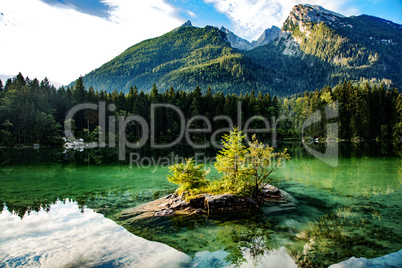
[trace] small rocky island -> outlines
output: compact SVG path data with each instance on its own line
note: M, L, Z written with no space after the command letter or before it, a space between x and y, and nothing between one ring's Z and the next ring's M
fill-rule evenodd
M266 185L261 192L261 195L256 198L248 197L241 197L230 194L215 195L207 194L202 194L186 202L183 197L176 194L172 194L133 208L122 211L118 217L119 220L127 220L131 222L146 218L179 215L190 215L194 214L199 215L205 215L225 213L235 213L239 211L257 209L261 209L263 213L269 215L279 213L284 213L292 211L296 209L296 200L284 191L280 190L275 187L270 185Z
M148 203L124 211L118 216L119 220L135 220L174 215L209 214L218 214L226 212L236 212L244 210L262 209L265 214L288 211L295 209L295 200L288 194L269 184L271 174L279 168L282 162L291 159L286 148L283 152L275 153L273 147L266 146L258 141L254 134L248 147L244 145L245 135L235 127L230 133L223 136L223 145L221 150L217 155L214 165L217 171L223 175L220 179L211 181L207 179L208 170L201 165L195 165L193 158L187 159L181 163L176 163L169 167L171 175L167 178L169 182L176 183L179 187L175 193Z

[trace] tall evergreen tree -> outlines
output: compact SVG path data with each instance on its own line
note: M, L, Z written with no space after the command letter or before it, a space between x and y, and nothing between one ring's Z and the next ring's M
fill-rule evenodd
M94 89L91 85L88 89L87 96L87 101L92 103L97 101L97 97Z
M74 104L77 104L84 103L86 100L87 93L85 89L83 78L81 76L76 80L72 94Z
M158 103L160 99L160 95L158 90L155 84L156 83L154 83L150 93L149 98L151 103Z
M81 104L86 102L87 92L85 89L83 78L80 76L76 81L74 87L72 91L72 104L74 105ZM74 117L76 127L79 129L83 129L87 127L89 121L85 120L84 112L85 111L81 110L79 112L75 114L75 119Z
M131 85L129 92L126 97L126 110L131 112L133 109L134 103L135 101L138 96L138 90L136 84L133 88Z

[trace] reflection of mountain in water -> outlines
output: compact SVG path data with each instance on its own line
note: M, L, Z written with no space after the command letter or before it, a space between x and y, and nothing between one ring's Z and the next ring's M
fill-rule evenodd
M90 209L86 209L83 214L76 203L67 200L63 202L59 201L49 207L48 211L42 210L25 216L22 220L16 215L4 210L0 215L0 229L4 231L0 243L0 262L9 264L13 267L31 266L50 267L211 267L214 263L223 266L230 266L224 259L227 255L225 251L211 252L200 252L192 259L185 254L161 243L149 241L134 235L112 221ZM262 260L262 264L285 264L289 267L296 267L292 258L282 249L265 255Z
M132 234L112 221L89 209L81 213L77 203L67 201L63 202L59 201L50 207L49 212L43 210L25 216L22 220L16 215L4 210L0 216L0 228L3 233L0 245L0 262L9 264L13 266L67 267L76 267L80 266L91 267L104 265L112 267L138 266L147 267L174 267L179 263L184 263L190 261L188 256L163 244L148 241Z

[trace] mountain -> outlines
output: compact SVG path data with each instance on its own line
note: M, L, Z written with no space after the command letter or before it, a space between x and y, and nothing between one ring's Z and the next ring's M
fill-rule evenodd
M303 5L298 5L293 8L283 25L280 37L268 45L259 47L245 54L259 64L258 71L264 76L272 78L276 88L285 94L289 94L316 88L321 88L327 85L333 86L341 82L345 79L357 81L382 82L389 86L395 86L400 88L402 80L401 64L402 26L386 20L366 15L348 17L326 10L319 6Z
M192 24L190 20L189 20L185 22L181 27L192 27Z
M234 34L234 33L227 29L222 26L220 29L220 31L224 32L226 35L226 39L233 48L236 48L242 50L249 50L253 48L254 48L249 41L242 38Z
M96 89L110 92L115 89L127 92L131 86L137 85L138 89L146 91L150 90L154 82L159 90L166 90L172 86L177 90L192 90L198 85L205 90L209 85L214 90L221 90L227 93L238 92L262 87L258 84L259 79L254 76L253 69L257 67L253 62L237 50L231 47L226 38L226 34L215 27L207 26L203 28L193 27L189 21L185 24L159 37L143 41L131 47L115 58L83 77L86 87L91 86Z
M307 25L311 23L316 23L325 22L330 26L336 28L339 24L341 19L346 17L342 15L325 9L320 6L316 5L310 5L307 4L303 5L298 5L294 7L283 25L298 25L304 29L304 25Z
M261 35L256 41L252 41L251 45L253 49L257 47L271 43L274 40L280 36L281 29L275 26L273 26L270 28L265 30Z
M158 89L163 91L172 86L178 90L193 90L198 84L204 91L210 86L213 91L222 91L226 94L233 93L246 93L252 90L266 92L283 96L322 87L326 85L333 86L345 80L376 82L383 82L388 86L400 87L402 82L401 65L402 26L386 20L366 15L346 17L318 6L308 5L295 5L281 29L274 26L266 30L256 41L250 42L237 36L232 32L224 28L219 29L211 26L200 28L192 26L190 21L175 29L159 37L143 41L129 48L119 56L83 77L86 85L110 92L115 89L127 92L131 86L137 85L139 90L149 91L155 82Z
M227 29L222 26L220 29L222 32L226 33L226 38L227 40L233 48L236 48L240 50L251 50L259 46L265 45L268 44L274 40L279 37L281 31L279 27L273 26L270 28L265 30L257 40L255 41L250 42L234 34L234 33Z

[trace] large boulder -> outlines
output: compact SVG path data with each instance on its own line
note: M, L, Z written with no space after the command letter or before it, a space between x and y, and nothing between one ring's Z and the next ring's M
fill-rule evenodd
M282 190L278 190L280 198L274 198L275 194L268 198L265 198L265 201L261 206L262 211L267 215L272 215L283 214L293 212L297 210L297 205L298 203L295 198L294 198L286 192Z

